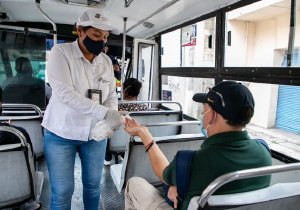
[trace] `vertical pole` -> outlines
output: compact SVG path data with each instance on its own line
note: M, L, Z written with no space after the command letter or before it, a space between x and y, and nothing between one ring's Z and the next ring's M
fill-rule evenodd
M124 79L125 65L125 61L126 45L126 27L127 17L124 17L123 19L124 23L123 32L123 44L122 59L121 77L121 100L123 100L123 85Z
M290 23L290 28L289 35L288 46L287 61L287 65L289 68L292 64L292 55L294 47L295 31L295 26L296 8L296 2L295 0L291 0L291 6Z

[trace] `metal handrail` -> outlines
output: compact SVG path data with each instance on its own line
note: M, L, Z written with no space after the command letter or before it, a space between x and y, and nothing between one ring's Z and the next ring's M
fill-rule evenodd
M24 113L24 114L28 113L28 111L20 112L23 111L19 109L23 108L24 109L29 108L36 113L37 113L37 115L19 116L0 116L0 120L21 120L34 119L38 119L43 117L43 114L41 110L38 106L31 104L4 104L6 103L2 104L2 108L7 109L12 108L16 108L19 110L15 110L19 113Z
M141 125L147 127L164 126L174 126L191 125L200 125L200 121L178 121L174 122L163 122L159 123L147 124L143 124ZM134 141L134 137L136 136L130 136L130 140L131 142Z
M0 126L0 131L2 131L9 132L14 134L20 139L22 146L26 146L27 144L26 138L21 131L13 127L9 126Z
M154 100L152 101L132 101L122 100L117 103L122 104L129 104L133 103L138 104L149 103L153 104L151 103L162 103L160 104L164 103L175 104L179 106L179 110L182 111L182 106L179 102L171 101Z
M289 164L276 166L269 166L251 169L248 169L234 172L228 173L217 178L207 186L198 200L199 205L203 208L208 200L209 197L218 189L224 185L230 182L237 180L255 177L267 175L274 173L284 172L289 171L296 170L300 170L300 163L293 163Z
M143 126L149 127L164 126L174 126L189 125L200 125L200 121L178 121L174 122L163 122L159 123L147 124L143 124Z

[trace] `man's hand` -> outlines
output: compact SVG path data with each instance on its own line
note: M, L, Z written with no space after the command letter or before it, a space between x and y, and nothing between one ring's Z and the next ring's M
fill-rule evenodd
M129 133L130 135L135 136L140 136L141 134L142 133L147 131L147 128L141 125L134 119L125 118L125 131Z
M175 186L170 186L168 192L168 197L172 202L173 200L174 206L174 208L177 209L178 202L177 198L178 194L177 191L177 187Z

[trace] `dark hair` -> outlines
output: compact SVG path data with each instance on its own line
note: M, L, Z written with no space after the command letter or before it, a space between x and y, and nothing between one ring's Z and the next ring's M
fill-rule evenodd
M92 28L92 26L86 26L84 27L82 26L83 31L85 32L90 28Z
M233 120L229 120L225 119L227 120L227 124L228 124L235 127L241 127L239 126L245 127L250 121L254 114L254 109L250 107L244 107L240 112L239 114L240 118L239 116L239 121L237 122L231 121Z
M33 72L30 60L28 58L24 57L18 57L15 62L15 68L18 73L32 75Z
M142 87L142 83L137 80L138 79L132 78L128 78L123 84L123 89L125 94L126 92L127 96L136 97L139 95L140 91L140 90Z

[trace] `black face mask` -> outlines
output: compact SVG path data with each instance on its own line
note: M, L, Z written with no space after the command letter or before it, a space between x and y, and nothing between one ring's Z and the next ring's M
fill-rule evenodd
M95 41L91 39L87 34L85 38L83 41L83 43L86 48L90 53L95 55L98 56L102 51L105 45L105 42L103 40L99 41Z

